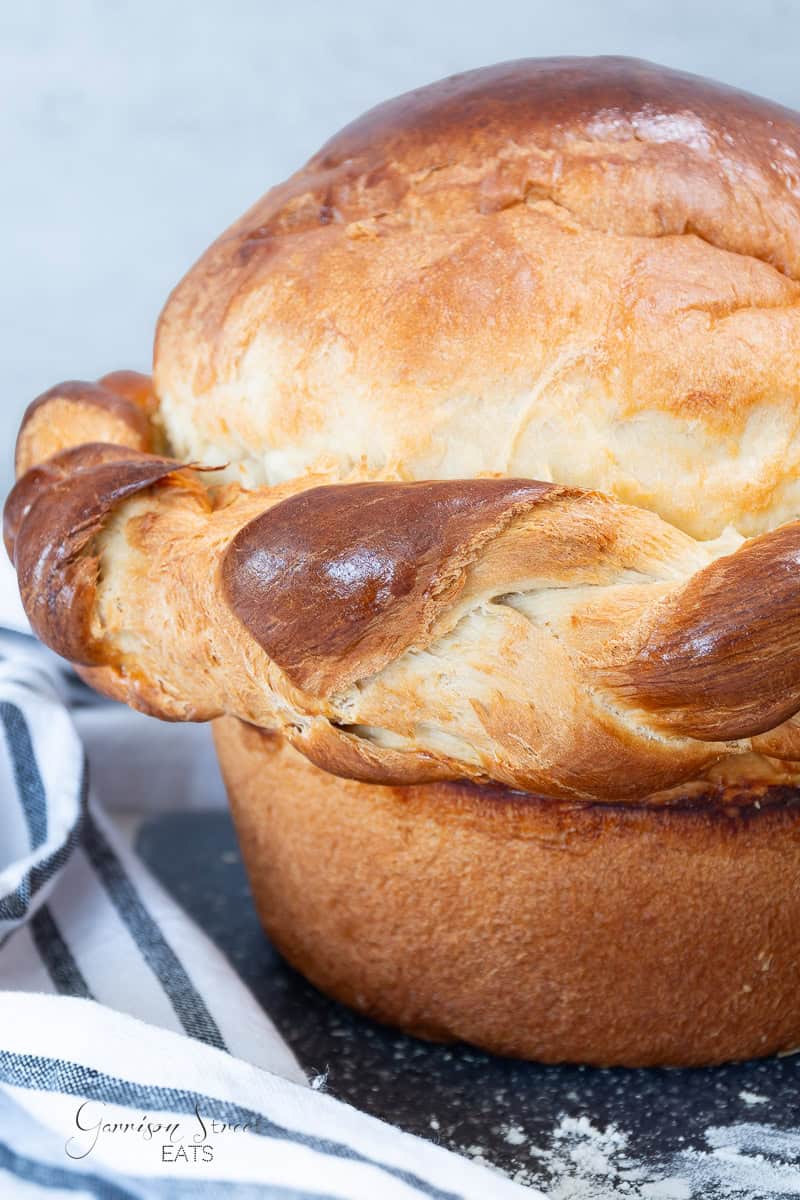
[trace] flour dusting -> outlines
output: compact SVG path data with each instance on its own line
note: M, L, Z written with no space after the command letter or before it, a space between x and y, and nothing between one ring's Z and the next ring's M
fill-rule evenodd
M638 1156L632 1136L614 1125L598 1128L586 1117L563 1116L541 1145L530 1140L521 1124L503 1125L498 1131L508 1144L518 1149L518 1160L530 1159L530 1168L523 1165L509 1176L520 1184L538 1189L550 1200L773 1200L800 1195L800 1131L785 1130L767 1124L745 1123L707 1128L703 1147L677 1151L659 1160L657 1165ZM464 1149L474 1160L489 1165L481 1147L473 1145ZM752 1105L762 1103L762 1097L753 1094Z

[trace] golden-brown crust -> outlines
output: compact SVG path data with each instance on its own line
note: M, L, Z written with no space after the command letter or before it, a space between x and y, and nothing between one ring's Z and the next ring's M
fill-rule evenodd
M467 569L481 548L514 519L559 490L552 485L526 480L486 479L405 484L365 483L307 489L269 509L239 531L225 554L221 576L227 601L254 638L294 684L313 695L324 696L376 672L413 645L426 643L440 607L455 602L464 585Z
M529 155L488 171L477 183L477 199L484 212L501 209L536 194L564 207L594 228L623 235L668 237L692 231L713 245L768 261L793 278L800 278L800 206L796 193L800 134L795 112L720 84L641 61L611 57L592 59L522 60L464 73L381 104L341 131L311 160L308 170L340 171L341 187L331 187L328 201L332 214L353 204L353 174L364 190L385 185L380 169L363 180L364 165L393 164L408 176L430 167L432 155L479 168L492 163L500 147L511 145ZM540 161L549 151L557 152L558 170ZM594 144L600 152L584 157L578 148ZM632 141L639 151L630 155Z
M182 469L182 463L129 450L124 458L92 444L68 451L70 470L60 474L58 458L27 472L15 486L7 502L8 518L6 522L23 605L35 633L58 653L77 664L102 663L109 650L97 643L92 633L99 561L92 545L118 504Z
M141 381L147 378L134 372L118 372L105 377L105 382L69 381L56 385L35 399L26 410L18 435L15 453L15 465L18 478L38 462L70 447L88 443L122 444L143 452L153 450L153 434L146 397L153 391ZM119 390L111 390L115 384Z
M82 469L108 462L129 460L131 456L130 448L120 445L97 442L89 442L73 446L44 459L24 472L6 499L3 512L3 532L5 548L12 563L19 528L39 494L55 483L67 480L76 469Z
M88 685L109 698L125 704L144 714L160 720L172 722L193 721L201 722L211 719L215 714L203 706L198 706L166 692L159 682L139 672L127 662L121 664L119 655L115 661L93 666L73 664L77 673Z
M276 738L229 720L215 723L216 740L257 908L273 943L319 987L363 1013L424 1037L471 1042L494 1052L542 1060L634 1065L695 1065L793 1050L800 1045L796 968L800 948L800 793L777 796L762 809L696 806L655 809L553 803L499 789L450 784L390 789L335 779L312 766Z
M370 740L325 718L317 717L300 725L289 724L281 730L288 742L312 763L329 774L362 782L378 784L390 781L405 784L421 784L453 778L452 764L440 754L417 746L411 754L407 747L395 750L390 746L376 746Z
M126 400L144 413L150 422L158 418L159 402L150 376L136 371L122 369L107 373L96 382L98 386Z
M388 170L364 178L364 165L393 164L408 176L430 167L432 156L479 167L491 163L499 147L511 145L538 157L552 149L560 153L559 170L535 177L530 168L482 177L477 194L485 210L508 207L536 188L603 230L649 237L684 233L690 228L711 243L772 262L788 275L800 277L800 205L795 192L800 143L796 112L703 78L623 57L518 60L457 75L380 104L333 137L310 162L307 170L340 171L327 196L331 219L357 205L365 190L385 187ZM600 142L600 162L582 161L576 147ZM639 154L625 161L632 141L638 142ZM735 184L747 182L746 195Z
M698 537L714 537L731 522L750 535L793 517L800 507L800 172L798 115L761 100L682 74L628 60L528 60L461 75L382 105L339 134L295 176L270 192L210 249L173 294L161 319L155 377L173 444L183 456L230 462L234 478L269 483L332 465L341 477L361 461L388 478L456 478L491 472L597 488L651 509Z
M631 662L608 671L609 685L629 703L643 708L670 729L694 737L737 738L767 732L784 723L800 707L800 663L795 648L795 623L800 621L798 586L800 579L800 523L793 522L743 545L735 555L722 557L694 576L660 617Z

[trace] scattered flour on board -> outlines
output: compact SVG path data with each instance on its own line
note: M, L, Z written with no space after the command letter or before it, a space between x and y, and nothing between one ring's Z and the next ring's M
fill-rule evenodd
M800 1131L783 1130L771 1125L747 1123L707 1128L704 1148L673 1152L654 1165L637 1156L632 1136L616 1127L597 1128L586 1117L562 1117L542 1146L531 1141L520 1124L504 1125L498 1132L517 1152L518 1161L529 1158L531 1167L523 1166L510 1176L517 1182L543 1192L549 1200L745 1200L774 1200L778 1197L800 1196ZM482 1147L473 1145L462 1151L483 1165L491 1166ZM753 1098L744 1102L757 1105L765 1099L752 1093Z

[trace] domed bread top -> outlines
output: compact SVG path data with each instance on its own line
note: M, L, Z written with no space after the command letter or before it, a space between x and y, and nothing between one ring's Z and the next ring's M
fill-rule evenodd
M789 520L800 510L800 125L797 115L768 102L686 75L626 59L523 60L455 77L383 104L341 132L289 181L273 189L216 243L178 286L163 312L157 341L155 382L172 447L181 457L228 464L228 476L257 486L320 471L340 478L363 469L389 479L463 478L491 472L601 490L654 511L699 538L715 537L730 523L749 536Z

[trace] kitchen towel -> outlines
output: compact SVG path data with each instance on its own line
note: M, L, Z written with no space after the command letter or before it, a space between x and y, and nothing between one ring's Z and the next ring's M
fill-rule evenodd
M16 597L14 575L0 568L0 1104L0 1197L84 1195L120 1200L206 1196L399 1200L420 1196L441 1200L535 1196L504 1177L341 1103L306 1078L291 1050L221 953L154 880L125 837L121 806L146 811L176 800L174 789L218 787L215 769L175 772L164 727L94 696L68 668L28 636ZM165 772L173 791L158 784Z

